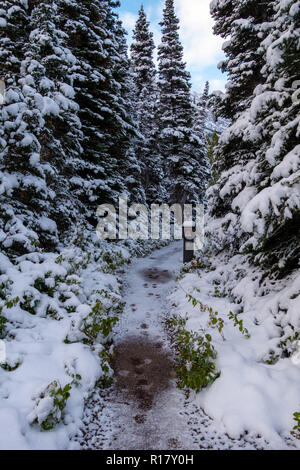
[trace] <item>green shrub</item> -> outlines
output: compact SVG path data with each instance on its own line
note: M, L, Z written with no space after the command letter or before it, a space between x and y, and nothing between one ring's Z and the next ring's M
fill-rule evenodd
M66 406L68 398L70 397L71 384L67 384L63 389L57 380L53 380L39 396L37 400L37 407L42 408L43 402L44 402L47 409L49 408L49 410L47 417L42 419L34 414L35 417L34 422L37 422L40 426L42 430L47 431L52 430L61 420L63 415L63 411ZM49 396L51 399L51 406L49 407Z
M298 439L300 439L300 412L296 412L292 415L294 416L294 421L296 421L296 423L294 427L293 428L292 434Z
M189 331L185 328L187 319L181 318L175 316L170 319L166 320L167 327L172 330L171 341L177 351L178 357L176 367L176 372L178 377L177 384L180 389L184 388L191 389L198 392L216 380L220 376L220 372L216 370L215 362L217 354L212 344L212 337L208 334L201 334Z
M119 320L117 316L110 316L108 311L99 299L97 299L95 304L92 309L91 313L89 313L87 317L84 318L83 322L83 326L81 330L88 338L92 343L97 339L99 333L102 333L103 337L106 338L109 336L113 329L113 328Z
M6 326L6 324L8 320L4 317L1 314L0 317L0 336L2 336L4 334Z

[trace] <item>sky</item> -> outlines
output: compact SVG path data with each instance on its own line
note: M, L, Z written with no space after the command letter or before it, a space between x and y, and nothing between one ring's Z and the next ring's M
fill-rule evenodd
M176 12L180 19L180 36L184 49L184 57L187 64L187 68L192 76L192 82L193 90L200 93L203 91L204 85L206 80L210 81L211 90L224 90L226 79L225 75L218 70L217 65L224 57L222 50L223 39L214 35L212 31L213 21L209 12L209 5L211 0L175 0ZM159 23L162 18L162 13L164 4L164 0L121 0L121 6L119 13L124 26L128 33L128 42L131 42L133 28L134 28L140 6L142 2L151 25L151 29L154 35L155 44L159 45L161 36Z

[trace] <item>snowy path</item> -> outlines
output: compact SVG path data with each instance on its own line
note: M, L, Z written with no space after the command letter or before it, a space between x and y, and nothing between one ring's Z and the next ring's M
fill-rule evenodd
M215 449L245 448L254 449L264 445L255 441L254 437L247 436L243 439L232 440L224 433L217 429L213 421L196 406L192 399L187 400L184 392L177 389L173 365L172 355L162 322L164 315L172 308L167 302L167 295L175 284L175 276L182 264L182 242L177 242L155 252L147 258L134 260L127 273L127 282L124 288L126 305L125 311L119 324L115 339L116 355L114 367L115 371L115 382L112 388L107 391L96 390L87 407L84 422L85 426L82 430L82 437L78 439L81 446L86 449L149 450L186 449L191 450L204 448Z

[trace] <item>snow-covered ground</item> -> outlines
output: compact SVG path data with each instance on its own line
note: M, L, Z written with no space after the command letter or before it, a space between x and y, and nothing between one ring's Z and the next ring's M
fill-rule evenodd
M218 296L213 281L216 273L203 272L201 278L196 274L186 274L177 282L175 277L182 265L182 243L178 242L153 253L147 258L136 260L130 267L127 274L127 285L125 291L126 308L118 329L116 340L117 357L115 362L116 376L115 385L107 391L96 390L85 411L84 426L76 440L85 449L199 449L203 448L224 449L280 449L297 447L297 442L290 434L293 425L292 414L298 407L299 376L300 368L289 359L274 365L265 365L258 360L259 347L264 340L263 333L256 336L251 319L245 321L244 325L254 337L248 340L225 316L230 311L236 312L238 307L225 298ZM163 325L164 316L172 314L189 315L188 328L196 330L206 327L207 315L188 303L185 291L191 293L216 310L225 318L224 334L226 341L215 331L211 331L218 354L217 365L222 375L208 388L187 398L184 392L177 389L172 366L173 355ZM164 370L159 370L164 386L160 388L156 381L155 372L146 371L153 360L158 370L163 363ZM160 350L160 358L153 352L157 346ZM169 356L170 362L166 363L165 356Z
M296 315L299 319L299 275L293 275L282 281L272 282L267 280L260 282L259 270L247 265L242 255L229 260L218 258L213 260L209 269L200 269L184 275L170 298L176 314L188 316L187 328L194 331L204 330L213 336L213 343L218 353L217 366L221 374L215 382L196 396L195 403L200 407L213 419L218 429L224 429L232 438L237 438L246 432L263 436L267 443L267 448L280 449L292 446L299 447L299 441L293 438L290 433L296 423L293 419L293 413L300 409L300 396L299 392L300 370L299 351L291 349L296 342L285 342L291 357L282 357L283 347L278 345L294 333L288 326L290 322L296 323ZM202 305L210 307L224 320L223 337L209 325L209 312L188 302L185 292L198 299ZM243 320L242 327L248 330L250 338L243 334L229 317L229 312L237 313L237 320ZM239 301L233 304L229 298L228 292ZM237 267L242 273L236 274Z
M266 363L266 352L272 344L276 350L275 338L278 334L271 311L274 302L283 304L289 299L289 316L299 308L291 304L298 280L294 277L276 293L270 290L268 295L259 295L253 272L253 282L244 277L235 285L235 295L244 293L244 313L238 316L251 335L250 339L243 335L228 317L228 312L238 313L242 303L232 303L222 290L221 280L234 283L234 262L217 266L212 269L203 268L178 276L182 263L182 242L174 242L144 258L135 259L126 270L122 292L117 276L105 271L104 265L94 260L82 260L78 268L78 255L69 253L57 263L57 258L49 256L39 262L30 255L16 266L10 265L7 259L1 259L1 281L15 279L9 290L11 298L20 297L22 301L2 312L9 317L8 334L6 338L6 369L0 368L0 449L192 449L279 449L299 447L299 442L289 434L293 426L293 413L299 409L299 361L283 357L272 365ZM220 377L206 389L188 396L176 387L176 377L174 371L174 354L164 327L164 319L173 314L189 317L187 327L193 331L207 330L212 336L214 345L218 353L217 366L221 373ZM113 335L116 355L114 360L115 380L111 387L103 390L99 384L103 371L99 354L103 349L103 338L89 345L82 342L82 322L99 296L105 302L103 289L127 304ZM60 423L52 431L41 431L39 424L53 406L53 400L44 391L56 379L62 388L71 382L72 388ZM207 327L208 313L188 301L186 293L193 295L204 305L212 307L224 320L223 339L217 330ZM39 309L34 314L24 310L24 293L29 291L39 296ZM43 273L52 273L46 278L49 287L54 285L51 280L60 275L59 282L50 296L44 285L33 283ZM44 313L49 301L52 308L52 316ZM130 254L123 250L123 257ZM79 272L75 278L74 269Z
M104 318L121 301L120 286L117 276L109 272L109 264L102 261L104 253L97 247L92 254L77 248L69 248L60 253L33 253L19 258L13 265L5 255L0 254L0 320L7 319L1 333L0 380L0 449L64 449L68 447L70 438L75 435L80 425L85 401L95 388L96 382L104 376L102 354L104 350L105 338L96 334L91 339L92 327L89 323L91 310L101 301ZM51 431L41 430L47 420L59 422ZM70 395L65 402L60 392L68 385ZM63 399L60 404L54 401ZM113 259L113 250L109 253Z

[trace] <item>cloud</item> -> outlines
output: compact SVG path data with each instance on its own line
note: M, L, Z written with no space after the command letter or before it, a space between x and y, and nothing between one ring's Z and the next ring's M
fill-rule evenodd
M124 27L128 33L132 32L133 28L134 29L138 16L139 15L129 12L121 12L120 15L119 15Z
M210 85L212 90L220 90L224 92L225 90L225 86L227 82L228 81L224 78L225 79L214 79L210 80Z
M209 4L211 0L175 0L176 9L179 16L181 25L180 36L184 46L185 54L185 59L189 67L194 67L203 68L215 64L219 59L223 57L223 53L221 47L223 42L222 38L218 37L213 34L213 20L210 14Z
M176 12L180 20L180 38L184 47L184 59L187 63L187 68L191 72L193 87L195 90L202 91L206 80L210 81L211 90L219 89L224 90L226 80L217 69L217 63L224 58L224 54L222 50L223 39L213 34L213 20L210 14L209 4L211 0L175 0ZM154 41L157 47L161 41L161 30L159 23L163 16L164 0L160 0L152 3L145 8L146 13L151 26L151 30L154 35ZM124 26L128 33L128 43L131 44L132 40L132 34L138 15L130 11L120 11L120 17ZM157 49L154 57L157 65Z
M211 91L220 90L224 92L225 90L226 78L222 79L223 78L214 78L208 77L206 72L204 68L204 71L197 72L197 71L192 74L192 80L193 90L198 92L199 93L203 92L206 81L209 80L210 90Z
M128 11L120 12L119 16L122 22L124 27L128 34L127 40L129 47L129 54L130 52L130 45L133 39L133 31L135 27L136 22L138 18L138 15ZM153 37L155 45L158 46L161 40L161 33L160 28L157 21L153 20L153 14L156 13L152 8L154 7L150 6L145 9L148 21L150 21L150 29L153 34ZM157 64L157 50L155 50L154 55L154 59Z

